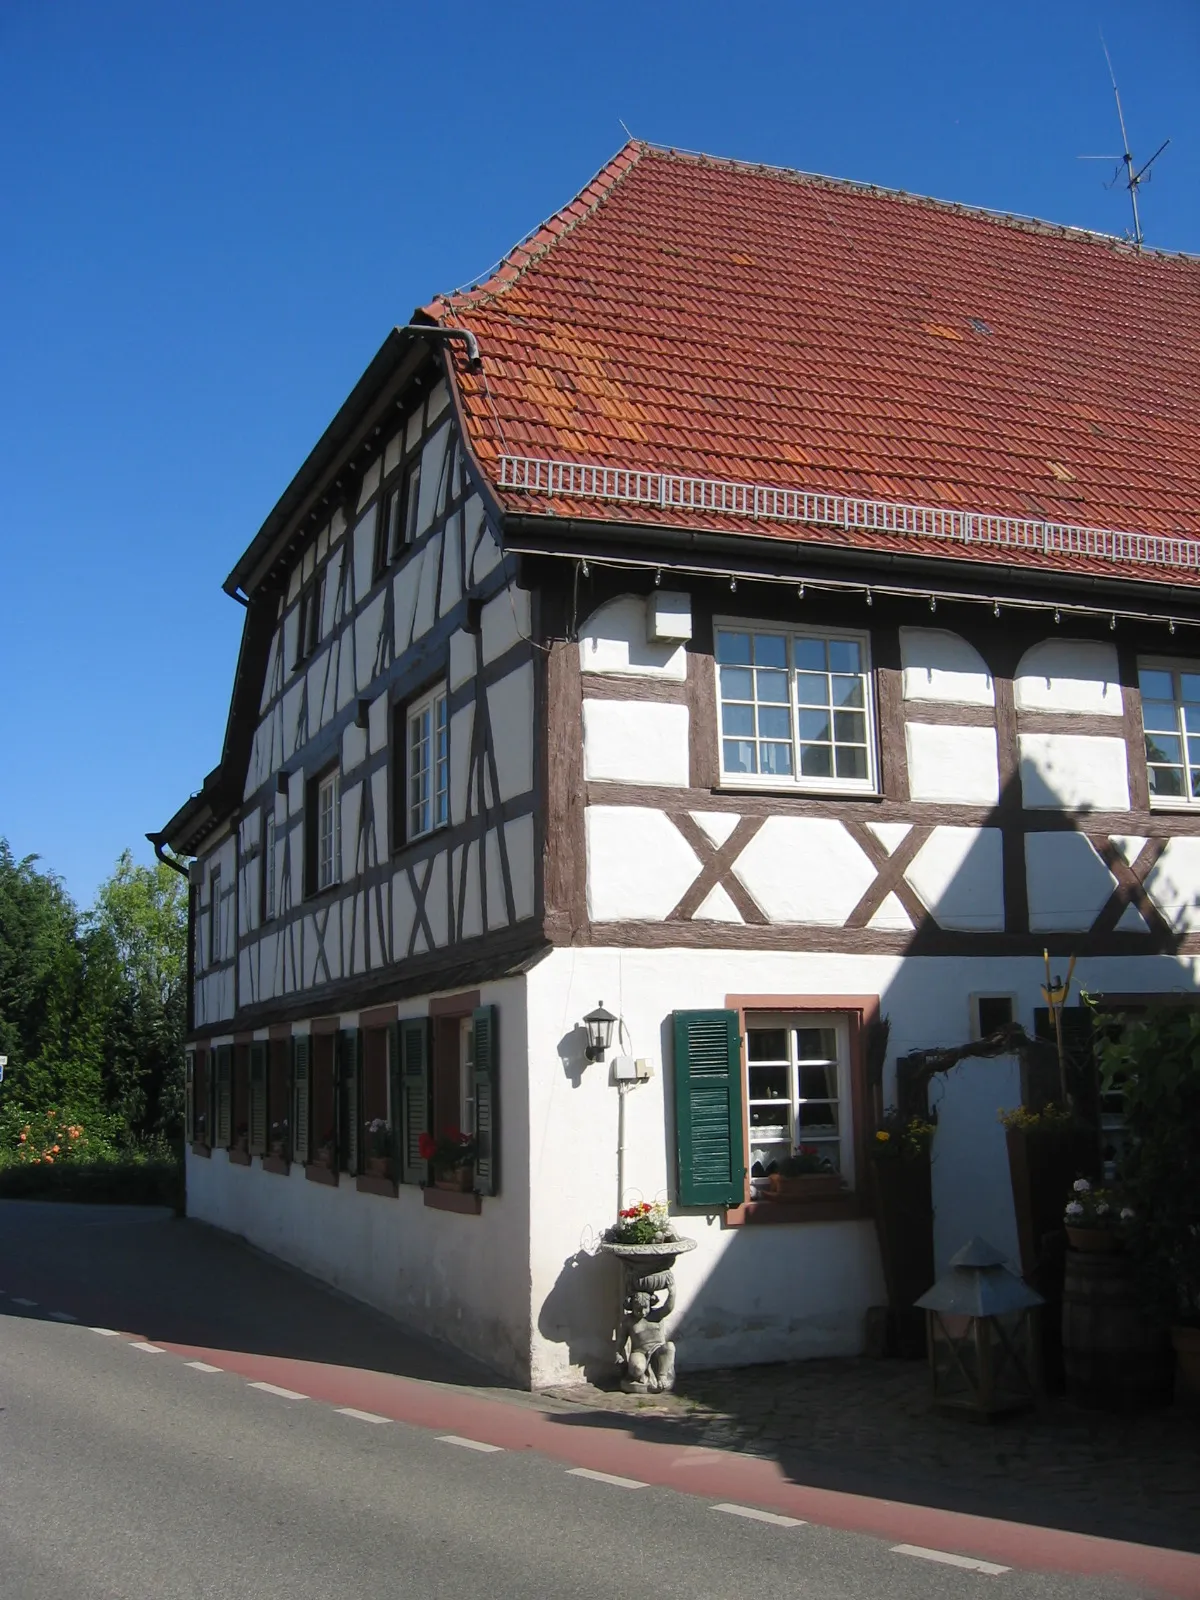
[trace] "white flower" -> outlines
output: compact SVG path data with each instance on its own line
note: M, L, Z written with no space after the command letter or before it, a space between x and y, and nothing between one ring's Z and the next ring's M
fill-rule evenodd
M1073 1188L1076 1193L1089 1193L1091 1189L1090 1182L1085 1178L1079 1178L1073 1183Z
M1132 1207L1126 1206L1121 1209L1120 1216L1121 1220L1128 1220L1134 1217L1135 1213Z
M1083 1206L1077 1202L1070 1202L1065 1209L1065 1215L1069 1217L1078 1217L1083 1215Z
M1096 1212L1098 1216L1107 1215L1110 1209L1107 1203L1099 1203L1096 1208Z

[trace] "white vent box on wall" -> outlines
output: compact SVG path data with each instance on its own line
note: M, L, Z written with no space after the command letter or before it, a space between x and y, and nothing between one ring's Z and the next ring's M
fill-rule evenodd
M647 642L679 643L688 641L692 638L691 597L686 593L654 590L647 599Z

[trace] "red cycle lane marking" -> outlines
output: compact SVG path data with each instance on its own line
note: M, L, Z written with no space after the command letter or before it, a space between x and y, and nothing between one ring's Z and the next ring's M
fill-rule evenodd
M182 1356L209 1360L248 1380L271 1380L335 1406L351 1406L426 1429L462 1434L509 1450L528 1449L572 1466L582 1466L708 1498L756 1505L829 1528L962 1553L1026 1569L1122 1578L1183 1600L1200 1597L1200 1556L1192 1553L797 1484L771 1459L707 1447L635 1439L623 1422L595 1422L595 1413L555 1413L385 1373L226 1350L164 1343L164 1348Z

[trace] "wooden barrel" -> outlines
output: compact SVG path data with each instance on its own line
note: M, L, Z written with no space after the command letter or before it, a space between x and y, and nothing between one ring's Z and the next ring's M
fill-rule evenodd
M1173 1354L1167 1327L1146 1312L1144 1296L1136 1281L1129 1257L1123 1254L1095 1254L1068 1249L1066 1253L1062 1314L1064 1368L1068 1395L1082 1404L1119 1411L1170 1403L1173 1391Z

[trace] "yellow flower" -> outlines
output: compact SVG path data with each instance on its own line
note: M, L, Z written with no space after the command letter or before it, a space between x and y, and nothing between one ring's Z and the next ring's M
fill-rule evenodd
M875 1137L878 1142L885 1143L890 1141L890 1133L884 1130L881 1130L876 1133Z

